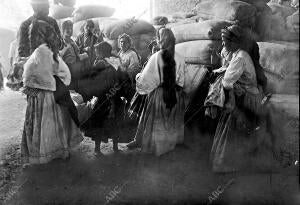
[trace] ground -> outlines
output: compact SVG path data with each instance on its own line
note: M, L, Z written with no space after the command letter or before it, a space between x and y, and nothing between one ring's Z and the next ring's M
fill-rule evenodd
M68 161L60 160L55 160L45 165L34 166L26 169L21 169L20 152L21 133L25 112L26 101L24 96L17 92L6 89L0 93L0 157L1 161L0 170L0 203L10 205L59 205L120 204L235 204L282 204L295 205L300 203L298 171L294 165L284 169L273 171L252 171L222 175L212 173L208 161L209 149L212 139L208 136L202 136L201 141L195 130L187 129L185 135L192 139L188 146L179 146L173 151L160 157L142 154L137 151L127 151L124 144L120 144L121 153L113 153L112 148L112 141L102 145L102 155L96 157L93 153L93 142L87 137L80 146L73 150L71 157Z

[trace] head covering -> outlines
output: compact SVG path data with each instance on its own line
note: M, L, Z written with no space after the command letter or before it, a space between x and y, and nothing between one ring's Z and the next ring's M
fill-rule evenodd
M30 3L33 4L49 4L49 0L30 0Z
M48 23L44 21L40 20L33 20L30 26L29 33L30 47L32 50L32 51L36 49L41 43L36 40L38 36L39 37L42 38L47 44L55 55L57 55L58 51L58 46L59 38L56 32L54 27Z
M95 45L95 50L96 48L99 52L103 53L104 56L107 57L111 56L112 46L108 43L104 41L102 42L101 42Z
M68 27L73 27L73 22L71 20L67 20L63 22L62 25L62 31L63 31Z
M243 31L241 27L237 25L233 25L231 26L230 26L226 28L221 30L221 36L227 39L232 42L239 43L241 42L241 39Z

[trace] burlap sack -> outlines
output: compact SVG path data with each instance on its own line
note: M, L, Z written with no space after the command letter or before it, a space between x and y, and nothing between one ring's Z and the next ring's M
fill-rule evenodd
M206 20L198 23L185 24L174 27L172 29L176 39L176 43L179 43L188 41L199 40L220 40L221 38L221 29L231 25L231 23L227 21L210 20Z
M277 42L258 42L260 54L260 63L264 69L266 75L268 79L268 83L267 88L270 92L275 93L291 94L295 94L299 93L299 43Z
M91 18L102 17L108 17L112 16L116 9L108 7L99 5L86 5L78 8L74 11L72 15L73 17L73 21L76 22L89 19Z
M285 18L288 16L292 15L296 10L293 8L289 6L286 6L270 2L267 5L271 8L272 12L272 14L277 14L281 15L284 19Z
M197 13L197 15L202 15L202 18L223 20L236 21L238 20L243 26L252 27L253 27L255 23L255 19L257 10L256 9L253 5L240 1L235 0L231 1L217 0L206 0L196 5L195 10Z
M289 31L292 32L297 32L295 33L299 34L299 10L297 11L293 14L292 15L287 17L286 21L286 25Z
M76 0L54 0L54 3L57 4L59 3L64 6L72 7L76 4Z
M133 35L149 33L155 33L155 28L149 23L143 20L129 19L124 19L126 20L121 20L110 23L105 25L103 29L104 36L110 39L117 39L120 34L126 33L133 36Z
M184 57L186 63L194 64L213 65L217 64L220 62L213 61L213 63L211 58L212 50L213 49L217 49L221 47L221 41L207 40L198 40L196 41L192 41L176 44L175 48L176 52L177 52Z

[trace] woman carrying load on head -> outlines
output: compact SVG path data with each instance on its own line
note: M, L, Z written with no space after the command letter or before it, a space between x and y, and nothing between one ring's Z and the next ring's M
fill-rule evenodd
M36 20L30 25L29 34L30 42L33 52L27 61L24 65L23 81L24 85L23 93L27 94L27 105L22 140L21 153L25 163L38 164L47 163L56 158L61 158L65 159L69 157L69 148L80 143L83 139L80 131L70 113L67 107L61 106L57 104L55 94L58 86L57 79L66 86L70 83L71 79L70 71L58 54L58 37L53 26L44 21Z
M210 155L210 159L212 164L212 168L214 172L230 172L244 169L248 169L250 164L255 161L251 161L258 153L256 153L258 147L257 142L257 116L263 113L262 104L263 94L258 88L256 73L253 62L249 54L242 49L241 43L243 39L241 27L234 25L222 30L222 42L224 47L222 51L223 61L223 66L221 70L225 72L221 78L217 78L214 91L219 93L210 92L206 101L216 102L221 109L221 115L214 137L213 144Z
M173 150L178 143L183 143L184 137L184 95L183 91L185 62L183 58L175 52L175 37L171 30L166 28L163 28L158 31L157 37L160 50L152 55L149 60L143 71L136 76L136 89L139 94L147 95L147 102L141 115L134 141L128 144L128 148L141 147L142 152L153 153L158 156Z

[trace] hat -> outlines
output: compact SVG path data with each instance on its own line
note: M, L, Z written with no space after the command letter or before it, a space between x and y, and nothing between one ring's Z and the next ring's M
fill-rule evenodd
M49 4L49 0L30 0L30 3L33 4Z

